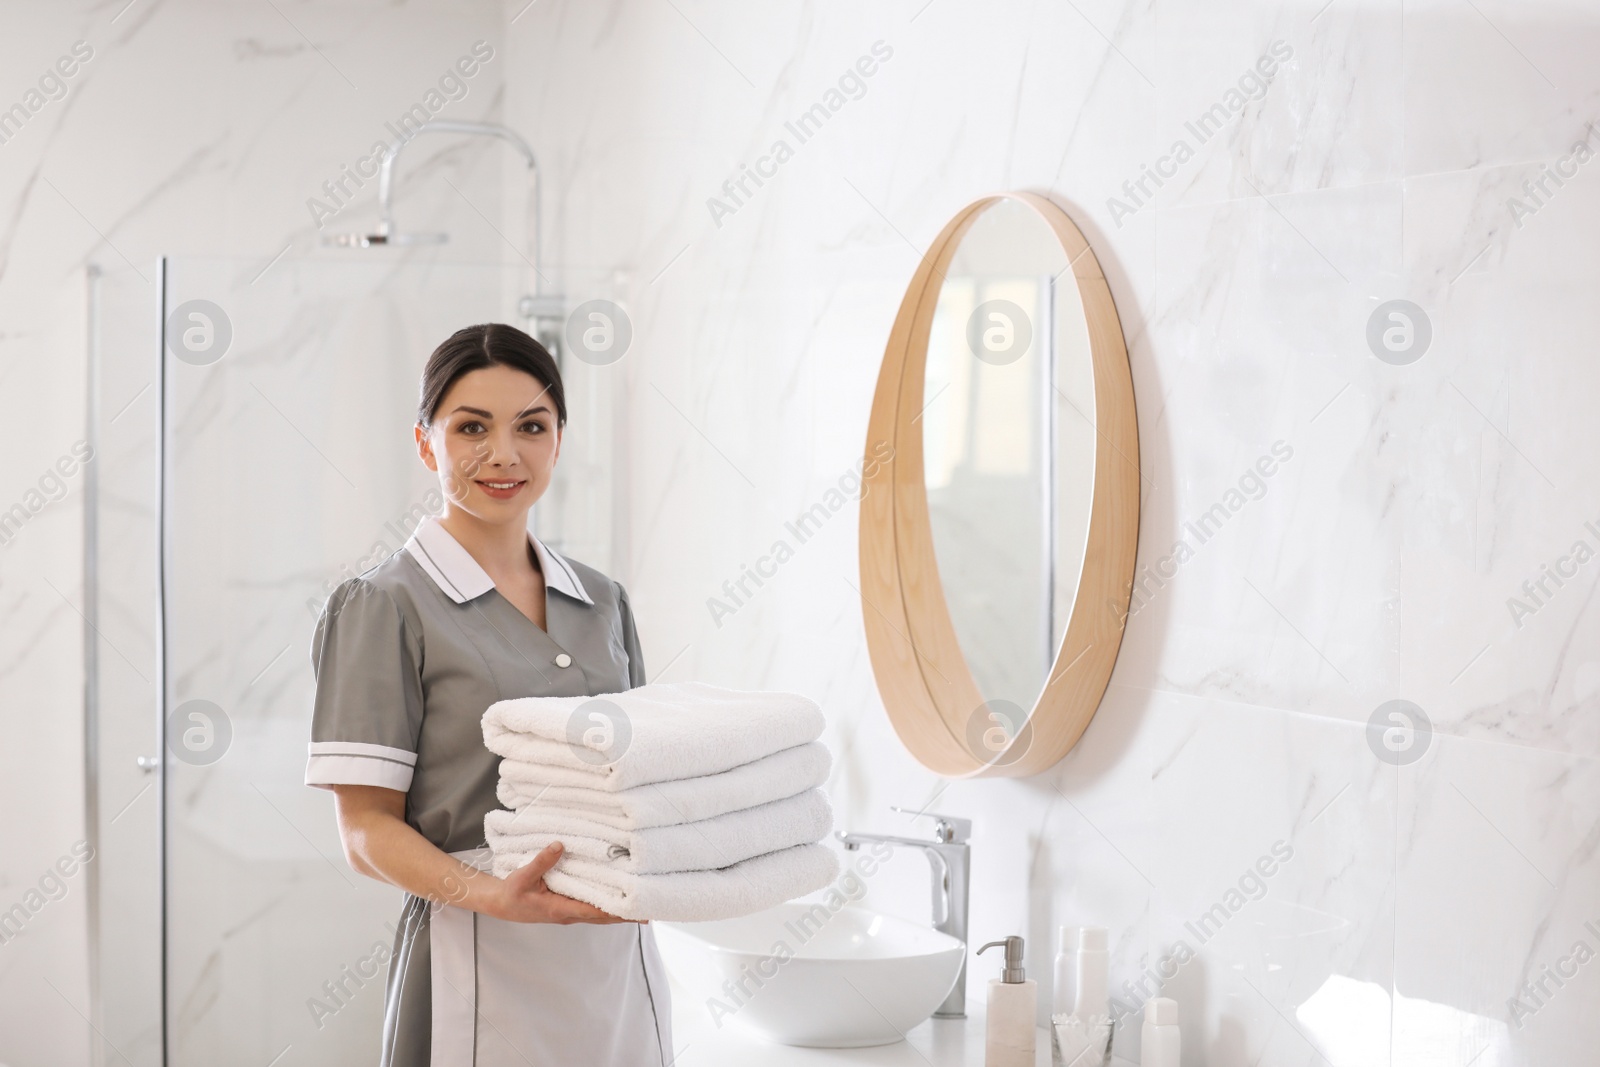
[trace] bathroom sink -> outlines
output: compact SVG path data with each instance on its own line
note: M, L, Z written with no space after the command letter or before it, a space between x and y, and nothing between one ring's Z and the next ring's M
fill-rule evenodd
M929 1017L952 990L966 953L960 940L918 924L847 904L833 911L824 904L790 903L742 918L702 923L656 923L657 941L669 970L693 997L686 1010L708 1012L717 1029L736 1024L776 1043L815 1047L856 1047L886 1044L901 1040L905 1031Z

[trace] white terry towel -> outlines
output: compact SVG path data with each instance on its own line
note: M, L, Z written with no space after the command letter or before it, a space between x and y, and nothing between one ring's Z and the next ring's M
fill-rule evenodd
M837 854L825 844L811 843L763 854L719 870L702 870L665 874L632 874L613 870L608 865L564 855L544 878L549 889L628 920L705 921L738 917L760 911L819 889L834 881L840 870ZM503 877L532 859L532 854L496 854L493 858L493 874Z
M832 809L825 795L816 787L790 797L695 822L633 830L617 830L562 809L537 804L519 811L494 810L484 819L487 842L494 853L523 853L531 856L558 839L564 845L565 855L606 864L608 868L638 874L655 874L722 868L767 852L819 841L833 828Z
M489 706L482 718L485 745L496 754L516 760L585 772L596 788L619 790L646 784L720 773L787 748L819 739L826 723L820 710L813 701L797 694L736 691L699 682L655 683L598 697L547 697L504 700ZM619 710L626 723L611 722ZM584 739L585 732L597 734L593 742ZM587 724L611 728L589 731ZM606 751L609 746L621 749L614 756ZM580 705L595 705L579 713ZM624 725L629 736L623 745Z
M582 783L593 780L589 773L507 759L501 762L497 790L500 802L507 808L520 809L535 804L562 809L613 829L640 829L695 822L799 794L826 781L831 769L831 754L821 741L794 746L721 773L649 784L617 791L596 789Z

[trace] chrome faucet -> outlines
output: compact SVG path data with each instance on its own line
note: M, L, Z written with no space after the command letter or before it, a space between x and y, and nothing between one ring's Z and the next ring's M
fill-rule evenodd
M969 886L971 821L964 818L892 807L893 811L936 819L933 841L894 835L840 831L836 835L848 851L856 851L862 844L882 842L895 846L921 848L928 859L932 877L932 914L934 928L967 944ZM965 1018L966 963L964 956L954 987L933 1016L941 1018Z

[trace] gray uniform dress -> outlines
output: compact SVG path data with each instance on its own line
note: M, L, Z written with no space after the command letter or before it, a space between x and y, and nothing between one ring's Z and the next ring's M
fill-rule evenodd
M530 536L545 577L547 630L540 629L497 591L487 573L435 519L427 519L400 552L334 591L317 626L312 653L317 682L307 785L365 784L405 791L405 820L436 846L482 867L485 813L497 807L498 760L483 744L480 719L490 703L515 697L600 695L642 685L646 678L631 610L624 588L590 567L564 559ZM663 1067L672 1060L667 983L650 925L530 924L510 923L406 895L388 975L382 1057L383 1067L489 1067L493 1065Z

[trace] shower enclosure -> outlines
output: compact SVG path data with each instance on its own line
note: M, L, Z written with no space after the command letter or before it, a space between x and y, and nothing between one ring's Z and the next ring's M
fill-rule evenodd
M173 258L155 268L90 270L91 443L97 460L87 521L88 783L95 880L90 889L93 1014L98 1062L154 1067L375 1063L388 954L401 893L350 871L341 853L330 794L302 785L313 685L309 648L317 612L333 586L398 550L421 516L438 508L437 482L417 459L412 439L418 372L432 347L463 324L498 320L530 328L518 311L530 289L525 263L449 263L386 248L266 260ZM534 513L539 536L580 559L611 568L611 369L563 358L571 414L556 484Z

